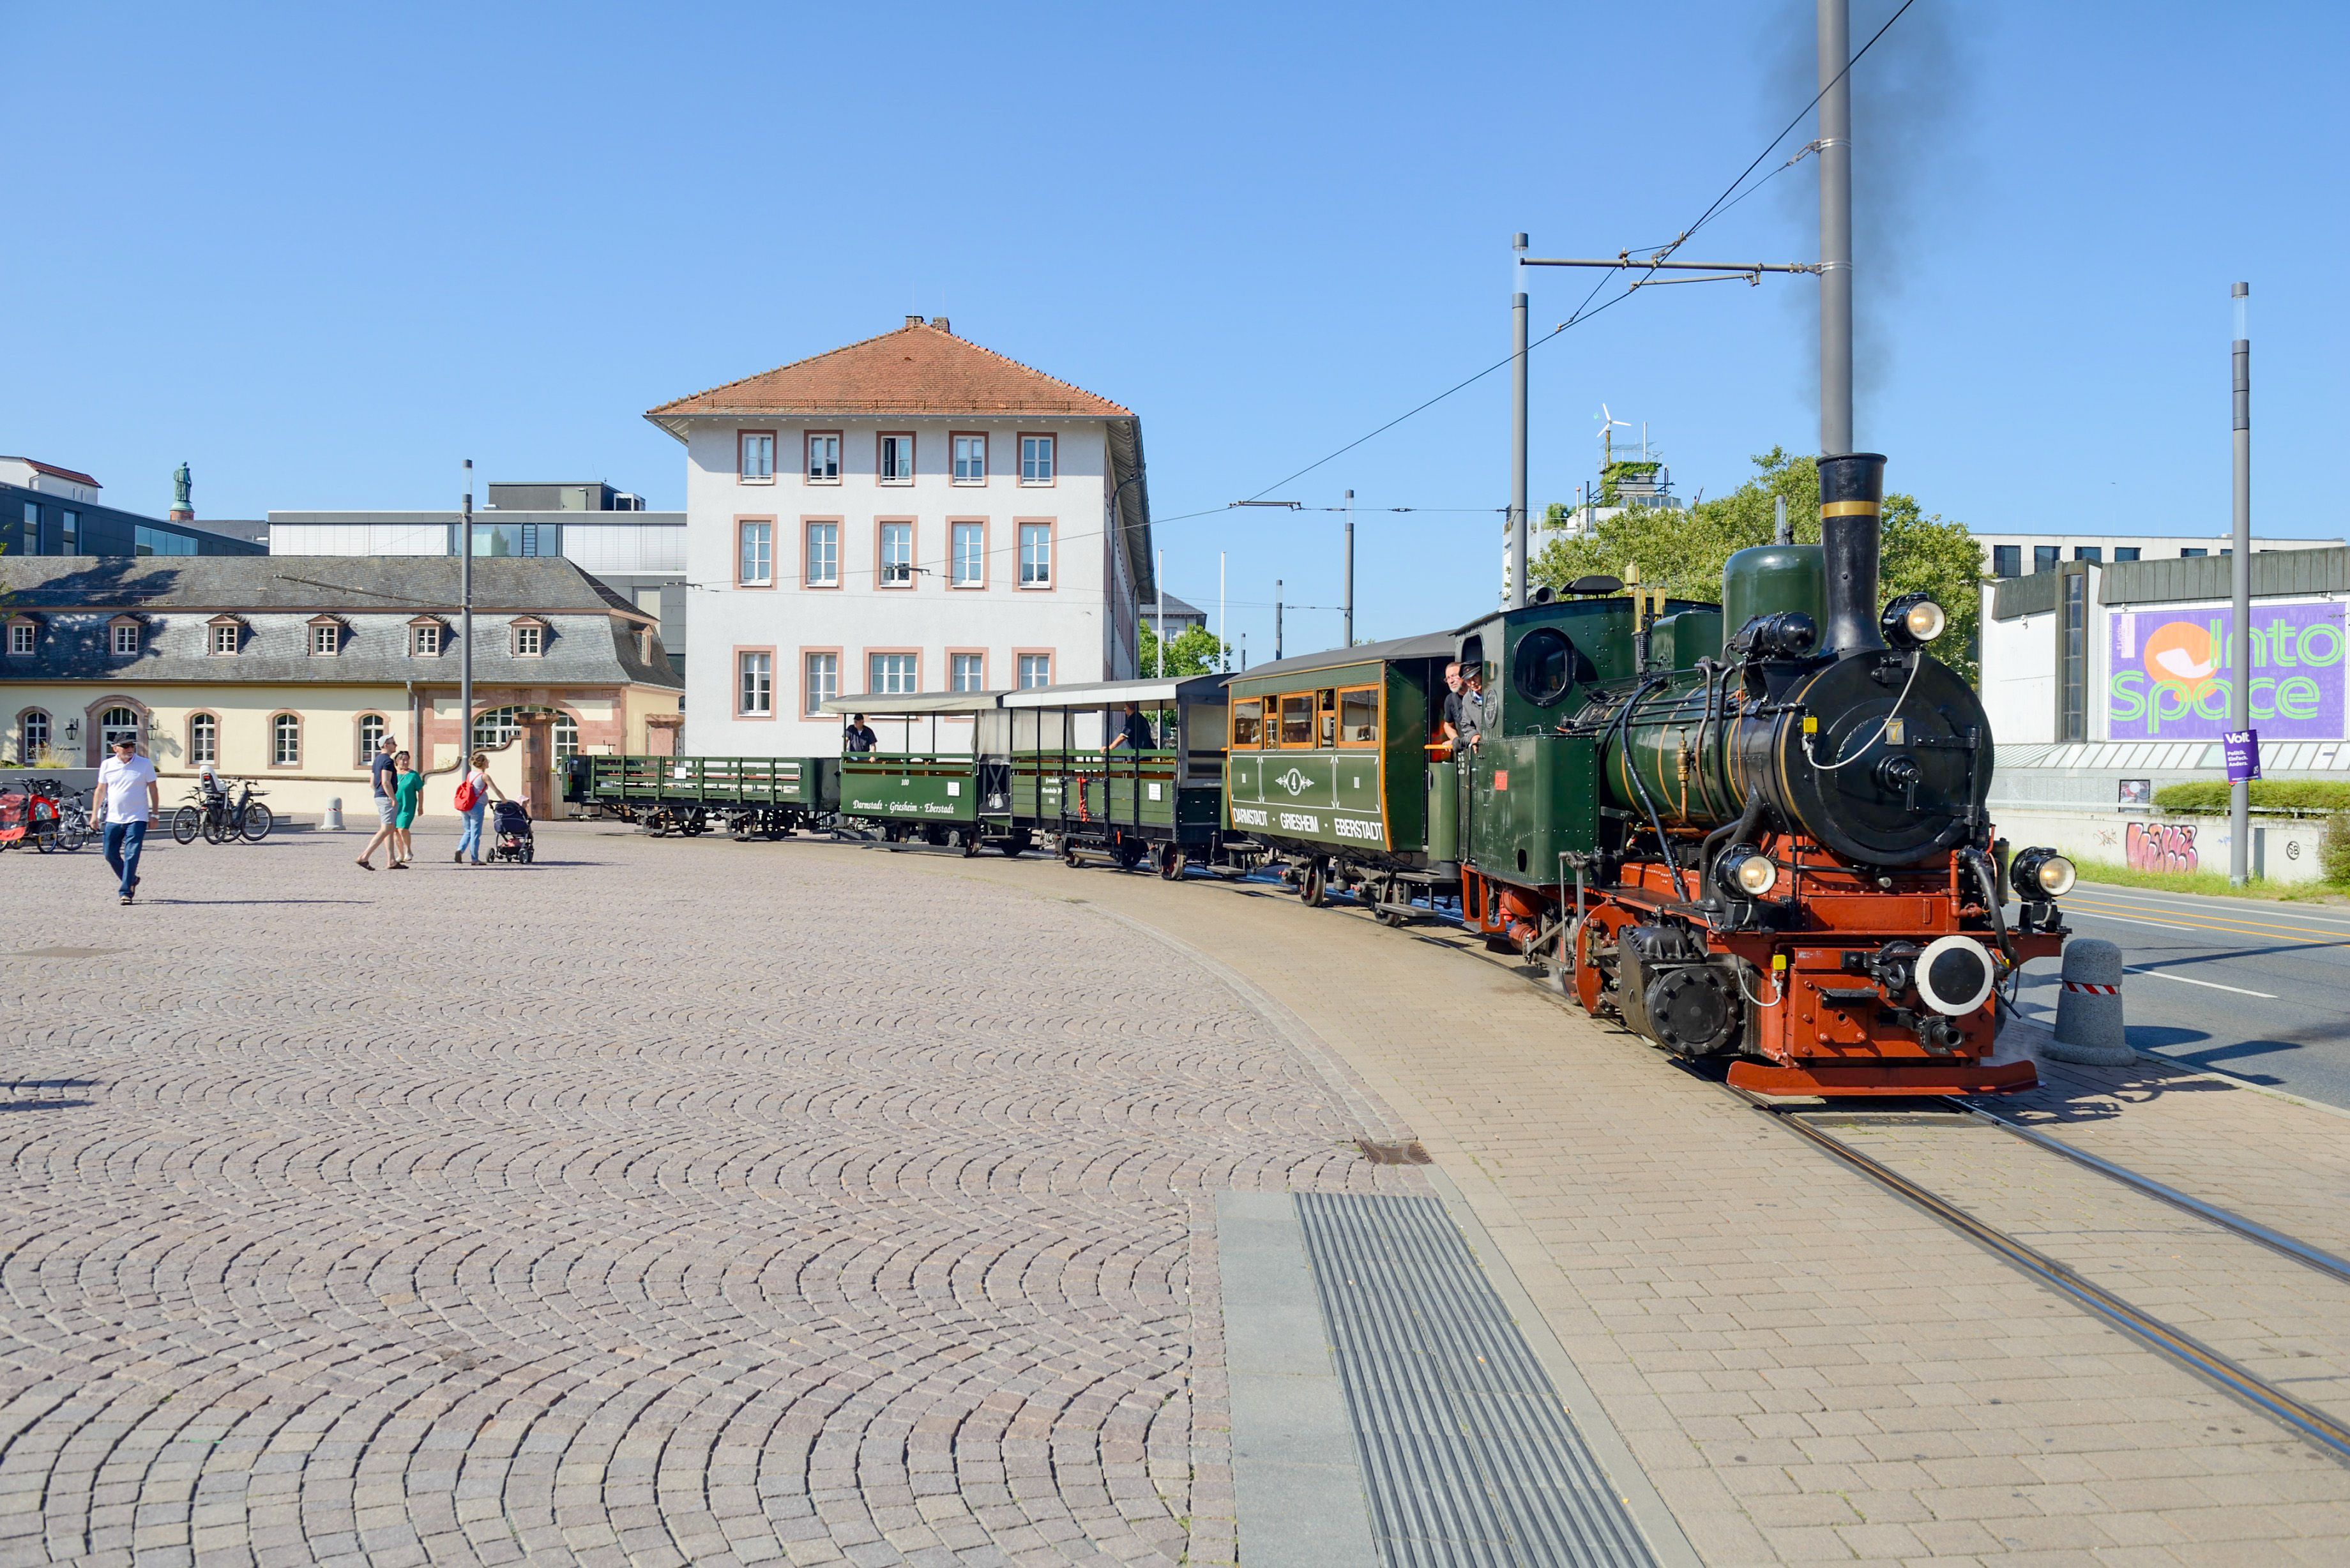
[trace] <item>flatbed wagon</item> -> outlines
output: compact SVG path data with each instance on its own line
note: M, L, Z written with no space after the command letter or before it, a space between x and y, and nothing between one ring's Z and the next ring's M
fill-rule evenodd
M580 755L566 764L565 801L639 825L657 836L674 832L693 836L723 826L737 837L777 837L829 821L839 809L840 763L833 757L771 758Z

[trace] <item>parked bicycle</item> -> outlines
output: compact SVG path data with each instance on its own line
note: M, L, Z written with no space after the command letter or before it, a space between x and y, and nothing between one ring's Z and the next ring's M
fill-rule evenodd
M186 846L201 835L207 843L215 845L238 840L258 844L274 826L274 815L249 780L242 783L241 789L232 788L238 781L223 781L217 787L205 778L189 791L190 801L174 810L171 825L174 841Z

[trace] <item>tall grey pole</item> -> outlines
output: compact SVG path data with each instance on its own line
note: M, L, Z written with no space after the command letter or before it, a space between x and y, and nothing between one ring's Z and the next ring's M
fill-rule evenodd
M1164 549L1158 551L1157 596L1157 677L1163 680L1165 673L1164 596Z
M473 556L473 460L464 460L464 487L461 522L461 646L460 754L463 761L461 766L469 766L473 747L473 628L472 564Z
M1231 667L1227 640L1229 630L1226 611L1226 554L1220 552L1217 623L1217 639L1219 647L1216 667L1220 672L1230 672Z
M1354 492L1349 488L1346 493L1344 611L1344 647L1354 647L1355 594L1355 545ZM1523 540L1521 536L1518 545L1519 558L1523 560Z
M1274 637L1275 638L1274 659L1277 663L1284 656L1284 584L1282 580L1276 579L1276 593Z
M2249 283L2241 281L2232 286L2236 330L2232 346L2233 548L2231 577L2232 614L2227 655L2232 677L2231 727L2240 732L2251 728L2251 541ZM2230 786L2230 884L2240 888L2248 881L2251 841L2249 780L2236 780Z
M1513 238L1513 368L1512 482L1508 538L1509 607L1522 607L1527 601L1528 503L1528 301L1522 267L1517 265L1528 249L1528 234L1519 232Z
M1849 0L1817 0L1817 75L1823 93L1818 109L1820 257L1820 449L1825 455L1855 452L1853 369L1853 309L1850 78L1845 71L1849 60Z

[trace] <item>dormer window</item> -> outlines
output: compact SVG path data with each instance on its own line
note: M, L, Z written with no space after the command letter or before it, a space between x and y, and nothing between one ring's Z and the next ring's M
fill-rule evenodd
M39 634L39 623L29 617L19 616L8 619L6 635L6 651L11 657L30 657L37 651Z
M545 622L535 618L526 617L516 619L512 625L512 652L515 657L531 658L543 656L545 650L547 627Z
M239 652L244 629L244 623L236 616L224 614L213 618L207 622L206 645L208 654L213 656L234 656Z
M238 633L234 624L216 625L210 628L210 651L216 655L233 655L237 651Z
M335 617L321 614L308 621L308 650L314 656L338 656L347 640L347 628Z
M448 629L443 622L430 617L421 617L410 622L410 650L412 657L439 657L448 644Z
M117 657L135 656L140 652L142 639L142 626L139 618L131 615L116 616L109 624L109 649Z

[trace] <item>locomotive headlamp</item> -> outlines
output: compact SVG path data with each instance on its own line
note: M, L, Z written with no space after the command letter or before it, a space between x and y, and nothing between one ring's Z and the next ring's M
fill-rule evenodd
M1887 641L1898 648L1915 649L1937 639L1948 627L1948 616L1944 609L1924 593L1911 593L1897 597L1887 605L1879 626Z
M2074 864L2053 848L2036 846L2021 851L2011 864L2011 881L2021 902L2038 903L2070 893L2078 878Z
M1750 846L1736 846L1726 851L1717 864L1715 877L1722 891L1735 898L1760 898L1771 892L1779 880L1780 867L1772 858Z

